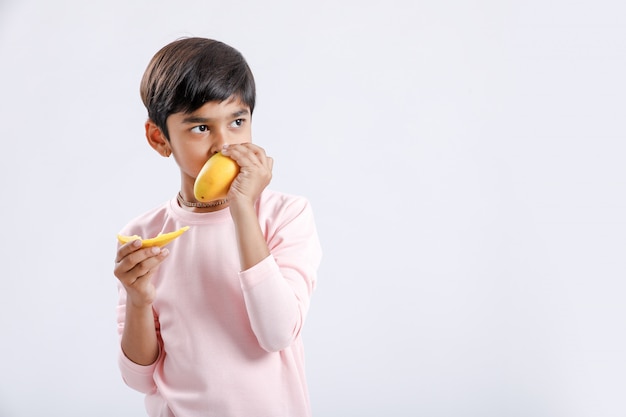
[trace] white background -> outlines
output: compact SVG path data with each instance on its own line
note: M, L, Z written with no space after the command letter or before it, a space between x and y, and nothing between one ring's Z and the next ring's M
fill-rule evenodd
M0 173L4 243L0 287L0 417L144 416L142 395L123 385L117 368L116 281L112 273L116 233L129 219L175 195L180 180L173 159L163 159L148 147L143 134L144 111L138 93L139 78L152 55L162 46L182 36L204 36L222 40L243 52L257 78L258 98L253 127L254 140L276 159L272 188L308 196L313 204L325 255L305 332L309 383L315 416L535 417L626 416L626 221L626 144L626 8L620 0L410 1L205 1L51 1L3 0L0 4Z

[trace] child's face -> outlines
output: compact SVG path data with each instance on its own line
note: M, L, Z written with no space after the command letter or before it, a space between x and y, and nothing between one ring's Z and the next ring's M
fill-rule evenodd
M250 108L237 99L232 98L221 102L208 102L192 113L175 113L170 115L166 122L170 138L169 146L181 170L181 174L189 181L193 181L208 158L221 150L224 144L251 143L251 119Z

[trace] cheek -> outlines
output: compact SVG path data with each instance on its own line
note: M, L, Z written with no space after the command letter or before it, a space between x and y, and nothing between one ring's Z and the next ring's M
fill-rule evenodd
M251 143L252 141L252 134L251 129L247 129L247 130L243 136L242 134L242 143Z
M196 151L188 148L184 149L175 149L175 158L177 163L182 170L191 176L196 176L209 157L207 152Z

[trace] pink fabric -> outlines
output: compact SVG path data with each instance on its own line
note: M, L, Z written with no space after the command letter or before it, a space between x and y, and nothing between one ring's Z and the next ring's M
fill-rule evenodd
M228 209L210 213L194 213L181 209L173 199L133 220L122 230L122 234L152 237L161 232L170 232L187 225L191 228L168 246L170 254L152 279L158 292L154 303L155 325L160 334L161 352L157 361L152 366L141 366L130 361L120 350L119 363L123 379L131 387L146 394L146 408L150 416L289 417L306 417L311 415L306 379L301 332L315 283L321 252L311 208L306 199L266 190L257 205L259 220L272 255L246 271L240 271L234 225ZM118 328L121 337L125 316L125 290L119 285Z

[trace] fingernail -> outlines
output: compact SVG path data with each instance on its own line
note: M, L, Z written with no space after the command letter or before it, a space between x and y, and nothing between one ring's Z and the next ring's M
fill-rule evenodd
M157 246L153 246L155 247L152 247L151 252L156 255L157 253L158 255L161 251L161 248Z
M161 254L164 256L167 256L169 254L169 250L166 248L165 248L161 250Z
M141 241L140 239L136 239L132 241L132 245L133 247L137 247L141 246Z

